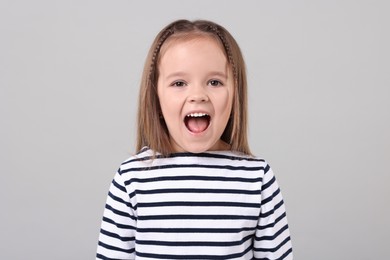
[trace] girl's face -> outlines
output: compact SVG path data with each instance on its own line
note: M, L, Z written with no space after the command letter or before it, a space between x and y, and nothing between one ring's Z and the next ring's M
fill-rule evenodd
M212 150L219 150L228 149L229 145L223 142L220 138L224 131L230 116L232 108L234 89L234 82L232 73L222 48L215 40L209 37L200 37L188 40L178 40L169 44L160 59L158 85L158 94L163 116L168 128L170 139L175 152L190 152L197 153Z

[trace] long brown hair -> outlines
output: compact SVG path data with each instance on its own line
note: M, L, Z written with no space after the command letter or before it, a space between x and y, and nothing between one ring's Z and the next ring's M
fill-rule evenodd
M247 82L245 65L241 51L235 40L229 32L223 27L213 22L204 20L197 20L192 22L187 20L178 20L168 25L158 33L149 51L145 64L140 88L138 108L137 142L136 147L137 151L147 146L154 151L164 155L168 155L174 152L171 144L167 127L164 120L161 116L161 110L157 90L157 85L159 73L158 68L162 48L168 39L177 39L200 36L206 36L211 37L217 41L224 50L225 54L234 77L234 92L231 116L223 133L221 139L230 145L232 151L236 151L250 155L247 136Z

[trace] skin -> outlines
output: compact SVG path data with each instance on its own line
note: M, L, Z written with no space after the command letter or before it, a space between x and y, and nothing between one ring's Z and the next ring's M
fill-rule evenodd
M176 152L187 152L198 153L206 151L210 151L225 150L229 149L229 145L224 142L220 139L229 119L231 113L234 93L234 83L232 73L223 50L219 44L213 39L209 37L198 37L193 39L179 40L170 43L161 57L159 67L159 76L157 90L163 116L168 128L171 144ZM186 126L183 119L190 113L207 113L210 117L210 123L206 130L199 133L190 131Z

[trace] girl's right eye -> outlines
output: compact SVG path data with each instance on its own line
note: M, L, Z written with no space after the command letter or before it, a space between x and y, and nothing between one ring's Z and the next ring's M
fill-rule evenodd
M185 82L181 81L176 81L172 83L171 86L178 87L182 87L186 85Z

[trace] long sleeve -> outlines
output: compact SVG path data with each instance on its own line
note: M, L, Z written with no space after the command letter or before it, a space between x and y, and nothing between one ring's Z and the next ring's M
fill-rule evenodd
M110 187L103 216L98 245L96 259L135 259L135 241L136 217L134 214L134 208L130 201L130 195L126 190L124 182L120 173L120 171L118 171L113 180Z
M261 211L258 222L254 244L254 259L269 260L274 260L278 259L288 260L293 259L292 248L284 203L279 187L271 168L267 165L263 179L261 199Z

